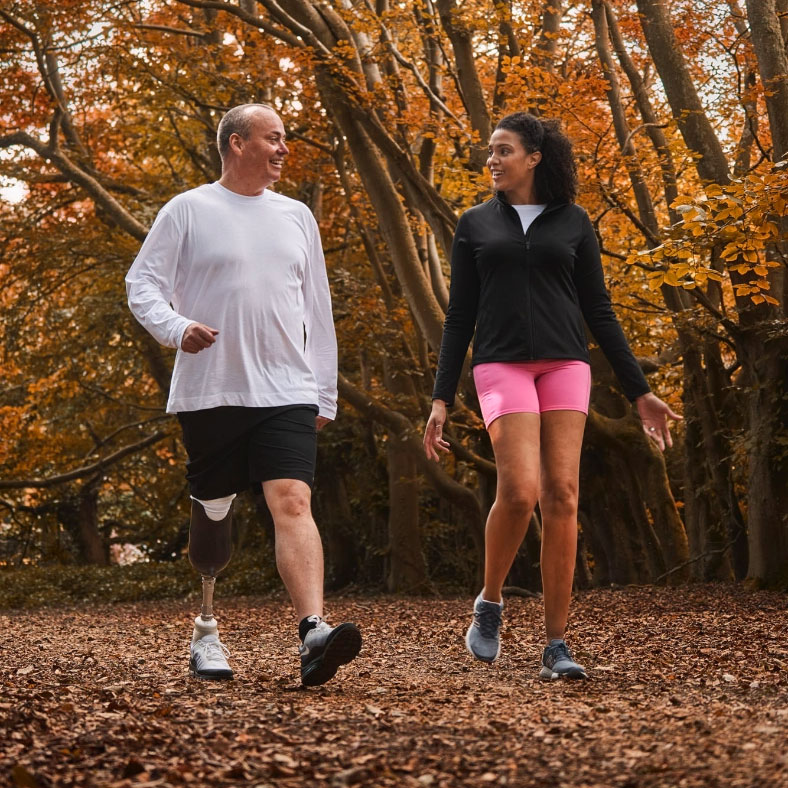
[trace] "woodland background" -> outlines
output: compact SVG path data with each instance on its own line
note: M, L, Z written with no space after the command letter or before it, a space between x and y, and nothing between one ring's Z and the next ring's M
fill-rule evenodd
M179 192L219 177L215 128L226 108L259 100L274 104L289 131L291 154L278 190L307 202L321 224L340 348L340 414L321 435L314 507L327 550L329 584L417 592L476 587L485 517L495 491L495 468L469 376L465 375L449 432L455 453L440 466L426 463L421 446L448 289L448 251L458 214L489 195L485 143L499 116L520 109L561 119L580 160L581 202L597 227L613 305L654 389L686 418L673 428L677 444L664 457L649 443L600 354L593 350L594 389L583 454L576 586L735 579L788 586L788 338L785 321L788 182L788 0L521 0L329 0L117 0L4 1L0 7L0 285L0 564L49 576L53 565L105 565L137 559L173 563L189 585L182 557L188 534L188 502L178 424L163 412L173 358L135 323L126 306L123 278L160 205ZM271 524L263 505L249 497L237 506L239 565L256 591L274 583ZM508 582L538 590L539 522L536 516ZM109 598L113 582L97 569L91 577Z

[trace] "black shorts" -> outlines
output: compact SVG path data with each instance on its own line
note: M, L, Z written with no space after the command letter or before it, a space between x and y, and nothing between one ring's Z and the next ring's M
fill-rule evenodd
M297 479L313 486L316 458L316 416L319 409L313 405L288 405L272 407L246 407L228 406L177 413L183 432L183 441L189 458L186 475L192 496L201 500L220 498L252 488L258 490L262 482L278 479Z

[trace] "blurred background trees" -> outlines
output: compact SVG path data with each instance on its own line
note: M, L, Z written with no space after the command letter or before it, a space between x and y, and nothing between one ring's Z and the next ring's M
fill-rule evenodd
M448 250L458 214L490 194L484 167L488 134L502 114L523 109L562 120L579 158L582 203L597 227L615 310L655 390L685 414L673 449L664 458L650 445L600 354L593 352L594 386L582 465L577 585L749 577L758 582L788 583L788 340L785 321L788 182L788 4L783 0L595 0L591 2L478 0L331 0L148 0L43 2L12 0L0 7L0 295L3 372L0 394L0 561L18 563L109 563L123 554L155 560L180 559L187 535L188 506L178 428L163 412L172 360L134 321L125 304L123 277L157 211L173 194L219 177L214 130L224 111L235 104L262 100L274 104L288 128L291 152L279 190L308 204L319 220L329 268L340 349L340 415L321 435L315 507L329 558L329 581L414 592L474 586L479 569L484 519L494 496L495 470L469 375L464 377L449 431L455 453L440 466L427 463L420 447L448 290ZM270 533L262 503L248 500L239 505L239 541L268 561ZM509 582L538 589L539 522L535 518Z

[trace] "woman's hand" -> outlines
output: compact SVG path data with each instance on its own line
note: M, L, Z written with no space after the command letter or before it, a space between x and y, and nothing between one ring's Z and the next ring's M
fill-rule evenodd
M447 407L445 402L438 399L433 400L432 410L426 426L423 441L426 457L439 462L440 458L436 450L437 449L447 453L450 451L450 445L442 436L443 428L447 418Z
M642 423L643 430L649 438L653 439L660 449L664 451L666 447L672 447L673 443L667 420L669 418L680 421L683 417L674 413L668 405L650 392L639 397L635 401Z

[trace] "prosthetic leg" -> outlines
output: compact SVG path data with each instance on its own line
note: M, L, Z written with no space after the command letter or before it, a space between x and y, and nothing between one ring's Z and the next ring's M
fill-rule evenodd
M232 679L233 675L225 657L230 654L219 639L217 622L213 615L213 596L216 577L229 563L232 551L231 527L232 519L232 498L229 504L229 508L221 519L212 519L200 501L193 499L188 551L191 564L202 575L202 600L201 613L195 620L191 648L190 671L193 676L204 679L223 680Z

